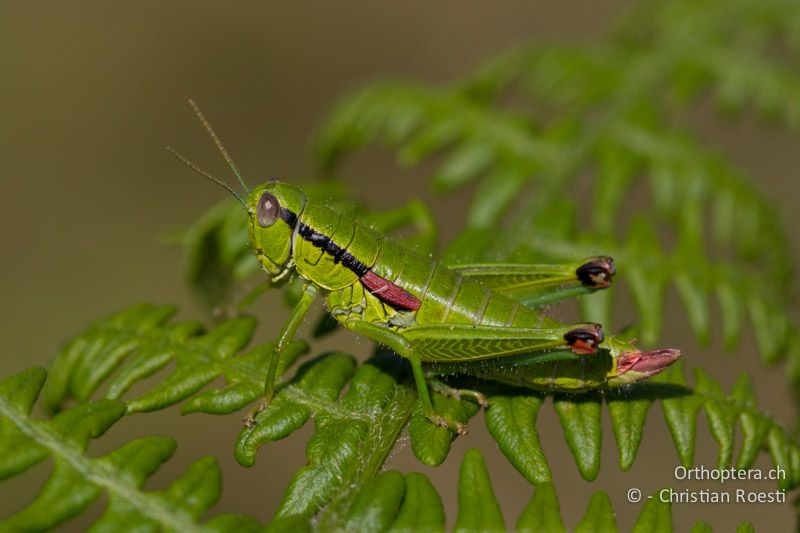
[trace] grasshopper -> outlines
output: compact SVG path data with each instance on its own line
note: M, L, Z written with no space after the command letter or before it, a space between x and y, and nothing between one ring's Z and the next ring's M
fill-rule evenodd
M448 266L415 253L366 226L322 204L309 201L301 188L281 181L271 181L249 190L232 159L197 106L189 102L248 195L243 199L229 185L209 175L169 148L175 156L199 173L222 186L240 201L247 213L249 241L259 261L274 283L297 275L303 282L302 294L280 332L267 368L264 397L244 421L251 427L255 416L273 398L279 354L292 340L318 295L324 297L330 314L346 329L386 346L409 361L424 415L433 423L464 434L466 427L435 412L423 365L442 364L480 369L479 375L493 380L543 388L578 389L614 384L643 357L641 352L611 339L605 343L602 325L593 323L564 325L543 315L533 307L556 298L608 288L616 269L610 257L594 257L577 263L557 265L484 264ZM514 363L523 372L508 372L503 363ZM582 383L581 387L566 386L568 380ZM605 357L597 357L602 344ZM583 377L577 378L578 369L583 368ZM483 404L480 393L474 396Z

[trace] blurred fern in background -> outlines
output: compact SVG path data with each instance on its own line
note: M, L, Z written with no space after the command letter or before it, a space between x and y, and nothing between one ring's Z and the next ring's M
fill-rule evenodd
M442 161L431 180L435 189L446 194L477 181L464 232L448 248L444 256L455 262L506 259L520 262L570 259L604 252L618 259L622 282L627 283L637 305L641 339L653 345L661 330L664 288L671 283L678 289L697 337L704 343L710 339L709 295L719 299L725 345L734 350L748 314L763 357L769 362L791 353L792 380L798 380L798 338L793 316L792 267L789 244L778 215L752 179L679 125L693 104L710 97L725 114L754 112L790 128L800 127L798 7L789 1L698 2L648 2L628 15L614 39L589 49L555 45L526 46L493 59L450 86L437 87L398 81L375 84L339 102L317 136L316 155L323 171L332 172L344 156L375 143L384 143L396 150L399 163L410 166L433 156ZM587 317L609 324L609 292L586 303ZM649 186L648 200L632 195L640 180ZM575 192L587 181L591 190L588 200Z

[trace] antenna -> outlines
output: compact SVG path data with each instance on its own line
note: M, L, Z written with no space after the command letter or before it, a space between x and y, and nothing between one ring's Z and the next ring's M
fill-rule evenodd
M216 178L207 172L203 170L189 160L171 147L167 146L166 149L182 163L202 176L221 186L231 194L247 209L247 206L245 202L228 184Z
M249 194L250 191L239 170L212 127L195 102L192 99L188 99L189 103L193 109L196 115L214 142L220 152L224 158L242 186L245 192Z

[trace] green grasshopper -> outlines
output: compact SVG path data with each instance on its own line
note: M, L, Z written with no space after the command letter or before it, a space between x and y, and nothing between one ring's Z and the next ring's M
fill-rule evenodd
M608 288L615 272L611 257L595 257L574 264L552 265L487 264L447 266L417 254L327 206L309 201L300 187L274 180L249 190L230 156L197 106L190 103L248 195L244 200L231 187L201 170L172 150L173 154L196 171L227 189L246 208L250 242L262 267L275 283L296 275L304 282L302 294L281 330L267 369L264 398L244 422L252 426L255 416L273 398L279 354L291 342L318 294L325 298L329 312L344 328L390 348L410 362L423 412L432 423L463 433L464 425L438 414L433 406L423 365L438 364L472 368L472 372L494 380L529 386L547 381L541 372L556 372L560 377L570 365L591 369L592 380L574 378L588 388L612 384L642 357L636 349L605 343L606 358L598 358L596 353L605 339L601 325L593 323L565 325L546 317L532 307L553 299L552 294L562 296ZM524 360L513 378L498 362ZM550 388L570 389L566 384L550 379Z

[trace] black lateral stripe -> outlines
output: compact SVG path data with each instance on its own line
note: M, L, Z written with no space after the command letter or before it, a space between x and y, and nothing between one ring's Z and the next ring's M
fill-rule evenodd
M348 268L356 274L360 278L367 274L369 270L368 267L355 258L353 255L346 251L341 257L342 264Z
M341 262L345 267L349 269L360 278L368 272L369 268L349 253L336 244L326 235L319 232L302 222L300 222L298 230L299 235L314 246L321 249L333 257L335 263ZM283 208L280 217L286 220L283 216ZM293 216L295 214L288 212Z
M297 217L295 213L285 207L281 207L279 213L280 218L286 222L293 230L297 223Z

